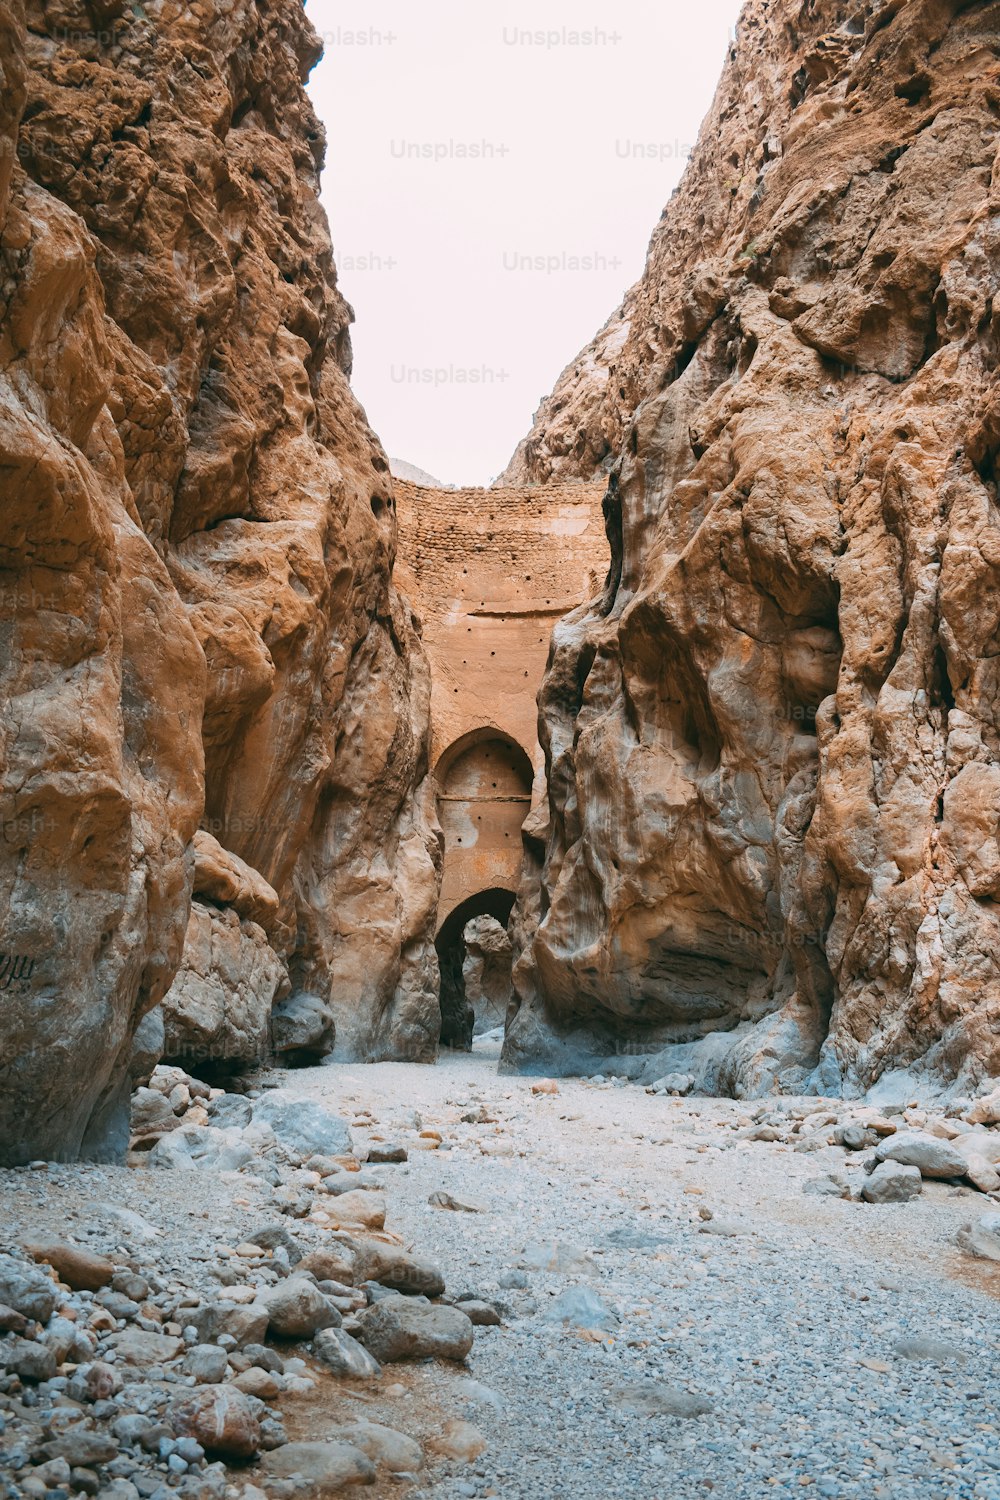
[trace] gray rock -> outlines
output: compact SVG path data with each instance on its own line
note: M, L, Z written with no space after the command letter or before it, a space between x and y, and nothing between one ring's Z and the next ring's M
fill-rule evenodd
M268 1312L270 1335L284 1338L310 1339L320 1330L339 1326L342 1320L339 1313L323 1295L313 1281L304 1276L293 1275L264 1292L259 1299Z
M616 1327L620 1321L617 1314L605 1304L599 1296L588 1287L572 1287L565 1290L543 1310L541 1315L544 1322L596 1331L604 1331Z
M725 1238L741 1236L747 1232L746 1227L734 1220L723 1218L713 1217L699 1224L698 1233Z
M360 1419L346 1425L332 1430L330 1436L333 1441L345 1442L361 1450L373 1462L394 1474L411 1474L421 1468L423 1463L423 1452L419 1443L394 1429Z
M463 1361L472 1349L474 1338L473 1322L455 1307L423 1303L401 1296L379 1302L360 1315L359 1339L380 1363L434 1357Z
M81 1425L69 1428L58 1437L44 1444L40 1451L46 1461L63 1459L73 1467L92 1467L111 1461L119 1451L118 1441L108 1433L95 1431Z
M831 1197L841 1199L850 1199L852 1195L851 1187L847 1180L839 1173L832 1173L825 1176L809 1179L803 1185L804 1194L817 1197Z
M864 1200L873 1204L902 1203L917 1197L922 1192L922 1176L917 1166L900 1164L894 1161L885 1161L878 1164L861 1189Z
M285 1225L278 1223L270 1223L253 1230L248 1237L249 1241L263 1249L273 1251L279 1247L283 1248L287 1253L289 1264L294 1266L301 1262L307 1250Z
M650 1086L654 1092L660 1092L678 1096L685 1096L691 1093L695 1086L696 1081L694 1075L689 1073L671 1072L654 1081Z
M0 1258L0 1303L25 1317L44 1324L48 1322L54 1311L56 1303L56 1292L52 1279L36 1266L3 1254Z
M632 1251L653 1251L668 1243L667 1237L659 1235L640 1225L626 1225L615 1227L605 1238L603 1243L607 1248Z
M41 1342L52 1351L58 1364L64 1363L76 1345L81 1331L77 1324L62 1316L54 1316L50 1321L42 1336Z
M344 1442L292 1442L263 1455L257 1469L265 1481L297 1480L291 1492L300 1500L323 1500L331 1493L348 1486L374 1483L377 1476L376 1468L360 1449ZM265 1493L278 1494L277 1489L265 1484Z
M480 1299L467 1297L456 1301L455 1305L468 1316L473 1325L486 1327L501 1326L501 1316L497 1307L490 1302Z
M119 1361L140 1368L147 1368L164 1364L177 1357L182 1349L182 1341L172 1336L135 1328L110 1335L108 1343L115 1352Z
M243 1138L239 1129L220 1129L209 1126L182 1126L171 1134L161 1137L146 1158L150 1166L176 1170L194 1170L237 1171L254 1161L254 1150Z
M368 1161L372 1164L396 1164L406 1162L409 1158L406 1148L401 1144L392 1142L371 1142L368 1148Z
M375 1379L382 1373L378 1362L364 1346L341 1328L329 1328L319 1332L314 1339L314 1350L317 1358L335 1374L343 1378L364 1379Z
M51 1379L56 1375L58 1365L56 1357L52 1350L39 1343L25 1339L14 1339L0 1343L0 1366L19 1377L22 1381L37 1383Z
M345 1172L339 1175L324 1178L323 1189L332 1196L341 1196L347 1193L360 1191L379 1192L383 1190L384 1184L374 1177L363 1172Z
M437 1267L410 1256L407 1252L379 1241L365 1239L357 1241L354 1268L355 1282L374 1281L383 1286L406 1294L438 1297L444 1294L446 1287L444 1278Z
M874 1153L879 1162L893 1162L918 1169L922 1177L936 1179L963 1177L967 1170L967 1162L961 1152L949 1141L917 1131L904 1131L894 1135L881 1142Z
M977 1258L1000 1262L1000 1213L995 1212L984 1215L974 1222L963 1226L957 1233L956 1242L965 1253Z
M333 1013L329 1005L316 995L301 992L287 996L273 1007L271 1017L272 1046L275 1053L293 1060L325 1057L332 1051L335 1044L336 1032Z
M546 1243L527 1245L523 1253L523 1262L528 1269L566 1275L577 1273L593 1274L596 1268L590 1255L584 1248L565 1241L553 1240Z
M260 1344L266 1338L269 1324L269 1311L261 1300L246 1304L229 1303L222 1301L202 1304L198 1307L184 1311L184 1322L195 1329L199 1342L207 1344L226 1336L233 1338L237 1347L242 1348L249 1344Z
M353 1145L348 1122L313 1101L297 1099L281 1091L274 1091L253 1102L253 1122L268 1124L282 1145L305 1158L315 1154L334 1156L346 1155L352 1153Z
M630 1411L649 1416L666 1415L684 1419L690 1419L711 1413L715 1405L705 1397L691 1393L680 1387L663 1384L637 1383L624 1386L614 1393L614 1399L616 1404Z
M715 1094L720 1092L720 1076L732 1050L742 1038L753 1029L748 1025L742 1025L730 1032L713 1032L695 1042L670 1045L660 1051L646 1063L637 1080L642 1085L652 1085L665 1076L678 1073L692 1075L695 1081L694 1088L700 1093Z
M162 1092L142 1086L133 1095L131 1100L130 1123L131 1135L140 1138L167 1133L179 1127L181 1122Z
M252 1366L273 1374L284 1374L284 1362L275 1351L262 1344L248 1344L243 1348L242 1353Z
M945 1364L953 1362L965 1363L967 1356L964 1351L944 1341L929 1337L915 1336L898 1341L894 1346L894 1352L901 1357L913 1361L924 1361Z
M436 1190L430 1194L427 1201L430 1206L455 1212L480 1213L485 1211L482 1206L461 1200L442 1190Z
M251 1101L243 1095L230 1093L226 1093L208 1103L208 1114L213 1126L225 1129L242 1128L250 1124L253 1112Z
M225 1349L216 1344L200 1344L190 1349L185 1360L185 1371L194 1378L198 1384L219 1384L225 1379L228 1362L228 1357Z
M215 1061L226 1059L253 1064L267 1055L272 1004L287 979L285 967L270 945L265 931L253 921L242 922L239 913L230 906L214 907L197 892L192 902L184 942L182 963L162 1004L165 1029L164 1056L183 1060L188 1068L193 1060Z
M835 1128L833 1134L834 1141L842 1145L847 1149L853 1151L859 1151L878 1144L880 1137L877 1131L856 1123L850 1123Z

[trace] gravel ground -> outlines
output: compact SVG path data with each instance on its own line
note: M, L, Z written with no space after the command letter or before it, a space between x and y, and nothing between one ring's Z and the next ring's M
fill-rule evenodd
M481 1332L471 1360L473 1377L488 1389L462 1401L460 1382L436 1367L424 1376L440 1407L476 1421L490 1441L476 1468L437 1478L423 1493L437 1497L496 1493L504 1500L644 1496L675 1500L715 1493L729 1500L791 1494L862 1500L995 1500L1000 1494L997 1356L1000 1345L1000 1283L953 1248L955 1230L989 1205L973 1192L928 1182L915 1203L882 1206L803 1196L803 1181L846 1163L841 1149L801 1154L781 1145L732 1139L753 1108L722 1100L668 1101L638 1089L561 1080L557 1096L532 1097L530 1079L497 1077L489 1049L421 1070L393 1064L300 1074L303 1090L321 1097L333 1089L376 1111L382 1134L399 1134L420 1120L454 1142L451 1150L417 1153L394 1171L393 1224L441 1264L452 1285L499 1298L510 1310L506 1329ZM612 1331L582 1335L542 1321L556 1295L571 1287L590 1287L622 1320ZM527 1271L524 1291L503 1288L504 1273L524 1267L526 1248L552 1243L590 1253L585 1271ZM426 1203L438 1188L485 1207L483 1214L446 1212ZM740 1232L729 1236L701 1233L702 1208ZM666 1413L692 1394L712 1409L694 1418ZM482 1104L496 1125L462 1125L460 1117Z
M803 1182L834 1169L862 1175L861 1157L832 1146L803 1153L779 1142L745 1139L756 1106L717 1100L673 1100L627 1086L568 1080L553 1094L533 1095L531 1079L497 1077L495 1047L480 1044L475 1055L446 1055L437 1066L332 1066L279 1075L282 1087L328 1104L353 1121L357 1145L383 1138L406 1144L408 1163L368 1168L387 1186L390 1228L445 1271L450 1294L476 1293L502 1304L505 1327L479 1329L467 1369L439 1363L389 1367L380 1385L366 1392L328 1379L281 1409L292 1438L323 1436L327 1425L363 1414L431 1443L449 1418L472 1421L489 1445L472 1463L429 1458L416 1485L385 1479L366 1494L547 1500L630 1497L677 1500L713 1493L734 1500L796 1495L865 1500L1000 1500L1000 1457L997 1367L1000 1274L954 1249L955 1230L991 1206L979 1193L931 1182L914 1202L881 1206L804 1195ZM0 1175L6 1234L94 1227L95 1245L107 1251L115 1239L112 1206L137 1211L156 1232L142 1253L164 1267L211 1270L219 1245L236 1244L267 1209L268 1188L239 1174L65 1167ZM482 1210L464 1213L428 1204L437 1191ZM125 1219L120 1239L137 1254L137 1225ZM558 1298L571 1292L569 1324L558 1321Z

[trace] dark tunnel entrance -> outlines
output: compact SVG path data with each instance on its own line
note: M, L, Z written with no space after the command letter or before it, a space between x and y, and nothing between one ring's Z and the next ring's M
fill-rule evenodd
M466 955L465 927L474 917L491 916L506 929L515 899L513 890L495 887L472 894L451 911L441 926L436 941L441 977L440 1001L442 1018L441 1045L458 1050L471 1050L475 1021L474 1010L467 997L464 970Z

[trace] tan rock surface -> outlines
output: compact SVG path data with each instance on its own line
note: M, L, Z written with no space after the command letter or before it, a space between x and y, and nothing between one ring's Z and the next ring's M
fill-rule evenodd
M136 1024L168 991L181 959L195 871L224 873L237 918L255 901L279 960L290 959L292 987L335 998L348 1055L433 1054L438 1028L433 930L438 856L433 799L425 789L429 683L411 613L389 581L395 549L394 504L386 460L349 388L351 313L337 290L327 227L317 197L324 136L301 87L319 48L299 4L133 8L115 1L93 8L0 2L0 599L0 985L0 1156L104 1154L119 1141ZM193 842L199 825L218 842L211 860Z
M507 1065L541 1067L626 1047L641 1051L753 1020L722 1069L723 1085L739 1093L802 1087L813 1071L823 1092L862 1090L896 1067L919 1067L964 1088L1000 1071L1000 928L997 917L1000 762L996 719L998 362L997 8L918 0L906 5L750 0L691 165L653 235L645 277L548 399L505 477L516 484L590 478L607 463L617 565L604 600L561 621L541 700L549 802L528 829L534 867L522 891L515 979L523 1005L507 1039Z

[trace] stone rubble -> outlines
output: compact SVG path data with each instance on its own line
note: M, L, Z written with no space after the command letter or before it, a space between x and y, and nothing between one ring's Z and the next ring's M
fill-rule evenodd
M25 1496L109 1495L112 1500L297 1500L360 1483L410 1485L414 1496L527 1499L588 1492L588 1473L610 1498L673 1465L675 1495L702 1493L698 1478L744 1474L743 1500L811 1477L819 1495L880 1500L891 1472L916 1475L904 1500L948 1500L925 1474L922 1446L889 1463L868 1425L857 1456L840 1443L857 1378L889 1382L874 1404L886 1422L923 1423L927 1452L948 1456L949 1395L936 1386L937 1415L899 1388L900 1370L979 1371L974 1346L990 1347L982 1308L939 1292L911 1314L913 1262L898 1282L856 1259L869 1232L884 1246L878 1265L905 1264L914 1228L958 1195L939 1253L975 1274L1000 1260L1000 1214L969 1213L977 1192L956 1144L974 1140L978 1160L1000 1156L1000 1130L978 1098L940 1108L793 1097L748 1103L649 1093L641 1082L563 1079L559 1095L534 1093L457 1056L429 1071L388 1064L358 1081L339 1067L257 1076L236 1094L161 1067L137 1101L131 1165L113 1193L99 1176L77 1190L78 1173L113 1170L52 1167L6 1174L18 1226L0 1258L0 1468ZM183 1135L204 1140L230 1133L248 1152L239 1167L194 1145L186 1166L157 1163L159 1143ZM560 1393L552 1461L529 1452L518 1435L547 1411L549 1379ZM758 1213L759 1187L726 1192L733 1173L752 1184L784 1182L787 1227L779 1231ZM809 1299L827 1304L833 1277L848 1358L817 1338ZM964 1434L959 1471L989 1496L989 1444ZM626 1435L648 1431L638 1471L623 1450L620 1484L599 1431ZM772 1386L781 1326L799 1381ZM148 1093L167 1103L176 1126L150 1134ZM409 1159L373 1163L371 1146L390 1134ZM47 1195L69 1193L74 1207L56 1228ZM159 1198L192 1206L164 1229ZM834 1359L834 1381L824 1374L825 1415L811 1383ZM431 1101L412 1111L396 1103L408 1087ZM807 1239L829 1221L830 1245L807 1251ZM882 1309L877 1338L863 1332L872 1306ZM388 1228L357 1221L367 1203ZM512 1156L480 1148L524 1143ZM730 1386L742 1416L732 1425ZM413 1150L433 1136L438 1151ZM794 1253L802 1275L786 1275Z

